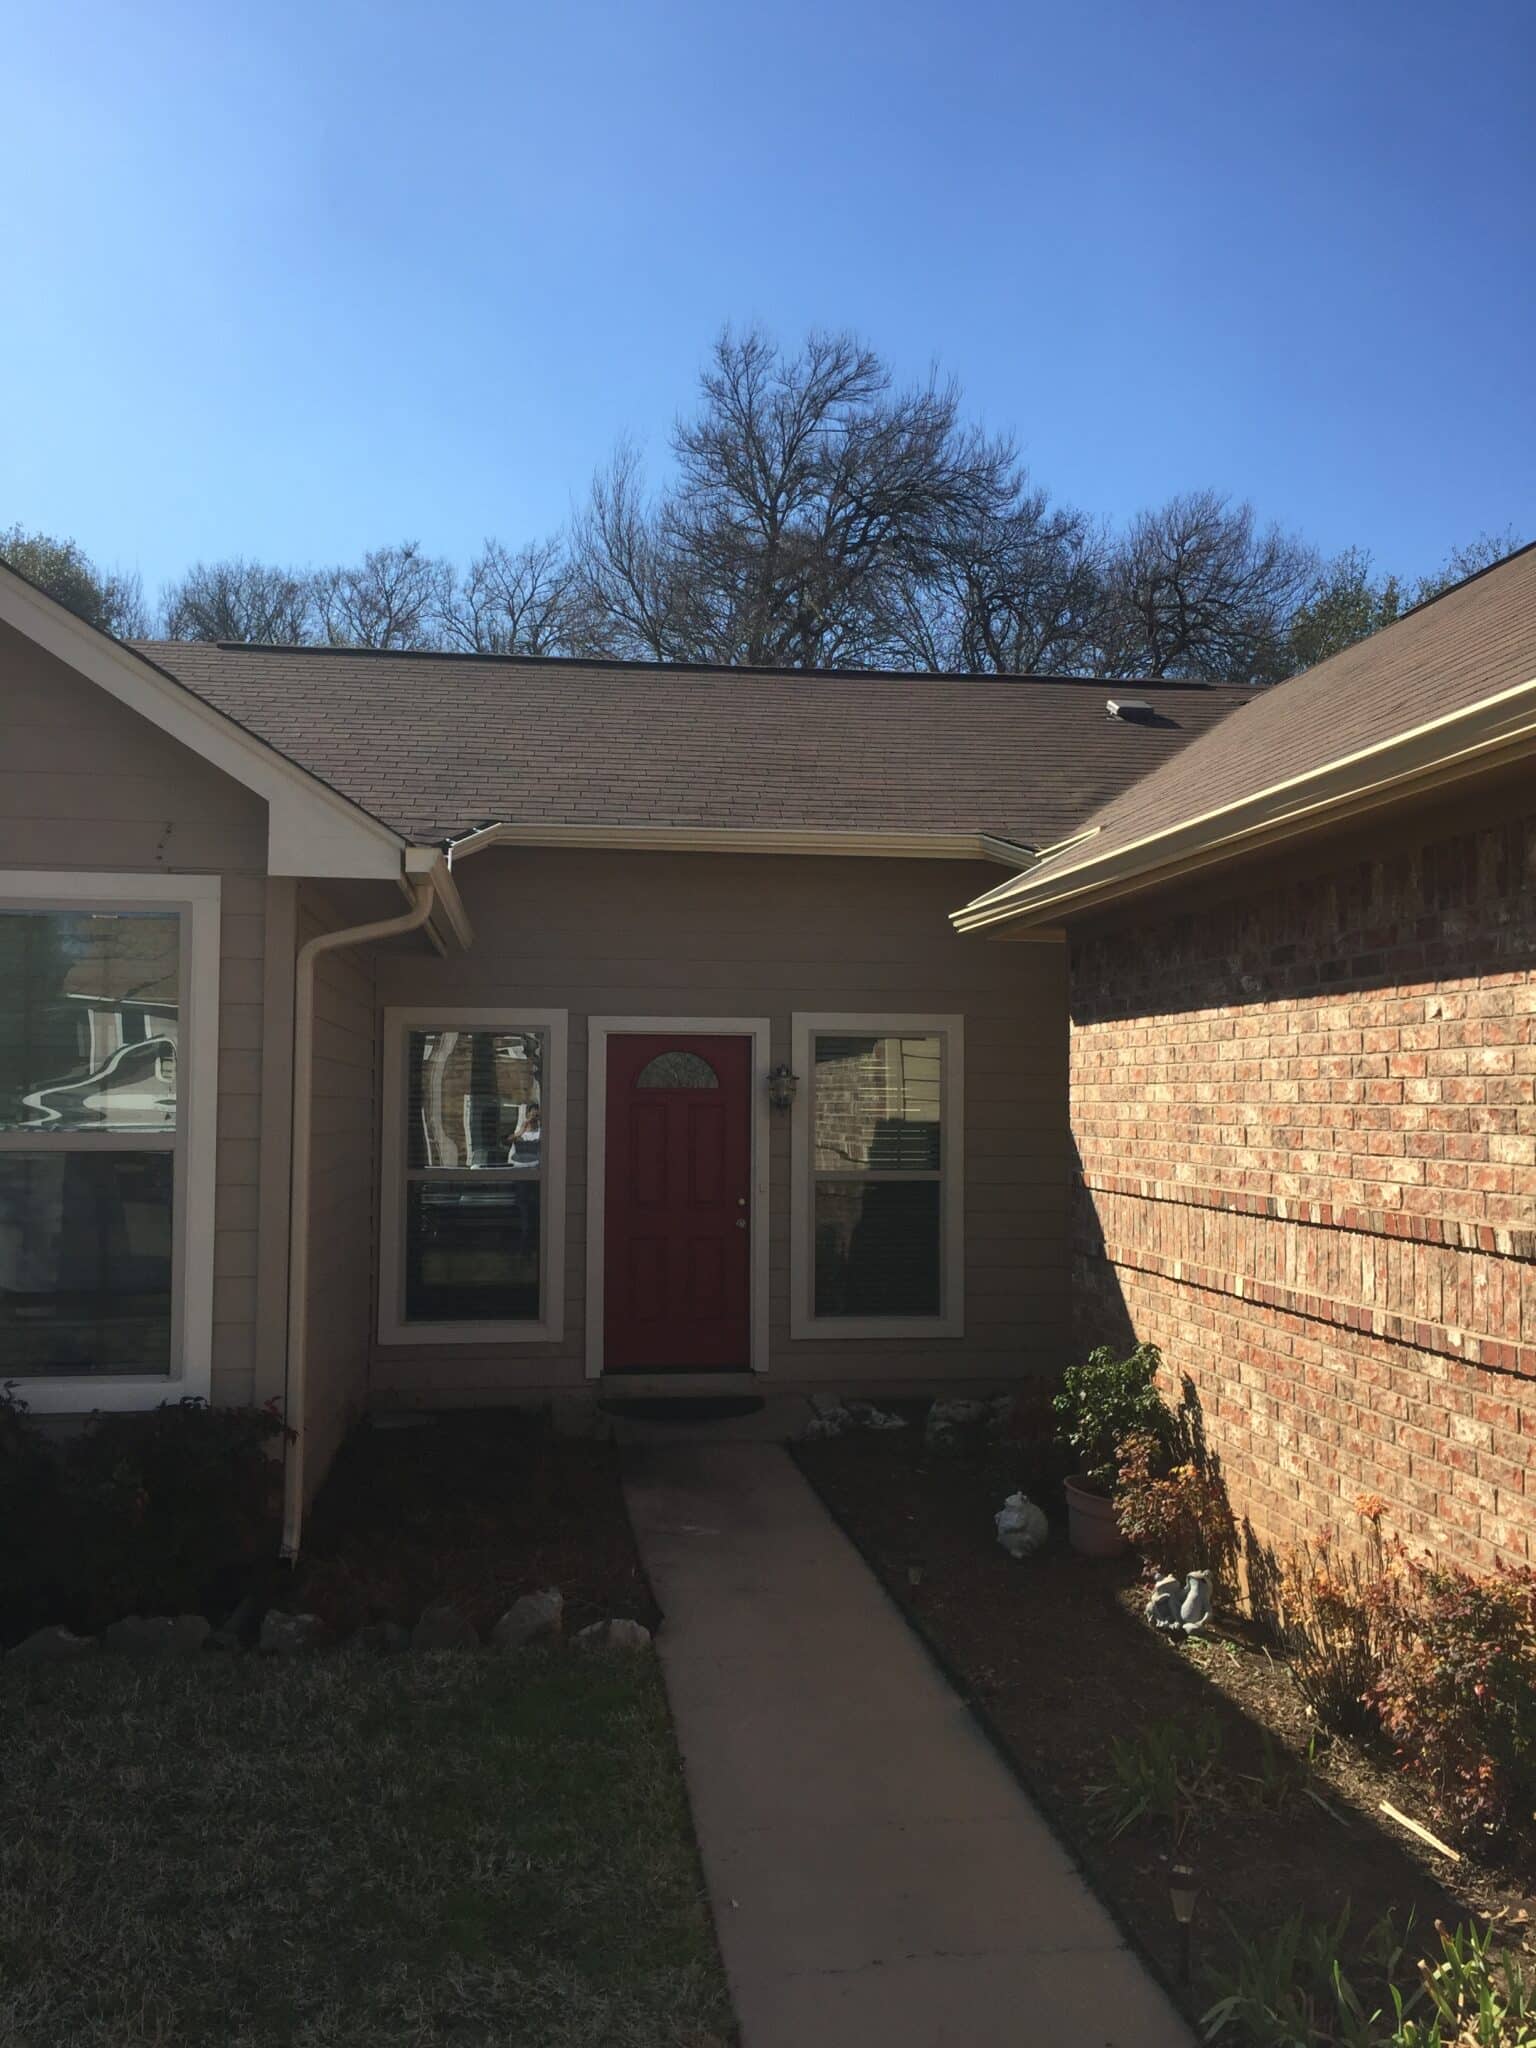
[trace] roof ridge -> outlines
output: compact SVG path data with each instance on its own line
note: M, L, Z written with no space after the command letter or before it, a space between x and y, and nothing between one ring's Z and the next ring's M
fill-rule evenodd
M228 653L381 660L395 662L450 662L637 672L769 677L785 681L844 680L1037 684L1091 689L1211 693L1226 689L1247 692L1251 685L1214 683L1201 678L1109 678L1056 672L888 669L871 667L783 668L764 665L596 656L473 652L448 649L388 649L308 643L212 642L160 638L130 641L135 648L211 649Z
M1411 606L1390 623L1395 625L1427 609L1466 588L1471 584L1503 568L1536 548L1536 538L1512 549L1495 561L1486 564Z

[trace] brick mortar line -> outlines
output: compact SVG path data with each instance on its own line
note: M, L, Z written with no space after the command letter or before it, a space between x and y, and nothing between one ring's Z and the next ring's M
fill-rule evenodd
M1514 1230L1488 1224L1295 1197L1257 1195L1119 1175L1083 1176L1082 1185L1088 1192L1140 1199L1206 1211L1233 1213L1378 1237L1404 1239L1524 1262L1536 1261L1536 1230Z
M1073 1247L1077 1255L1262 1307L1518 1377L1536 1377L1536 1345L1517 1344L1359 1304L1345 1302L1143 1251L1135 1251L1104 1241L1097 1244L1080 1242Z

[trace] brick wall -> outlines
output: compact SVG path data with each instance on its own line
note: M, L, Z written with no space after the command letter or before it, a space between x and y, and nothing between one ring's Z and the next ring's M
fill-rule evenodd
M1304 875L1271 862L1178 909L1087 929L1072 940L1072 1098L1080 1177L1075 1207L1074 1272L1079 1344L1138 1336L1161 1344L1172 1374L1193 1377L1236 1504L1270 1540L1352 1522L1358 1492L1383 1494L1400 1533L1473 1565L1536 1561L1536 892L1536 804L1528 798L1438 812L1412 836L1378 834Z

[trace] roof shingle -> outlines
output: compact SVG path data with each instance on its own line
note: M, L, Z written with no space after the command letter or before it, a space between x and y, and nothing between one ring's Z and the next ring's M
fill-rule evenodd
M1139 685L1158 715L1149 725L1122 724L1105 714L1111 686L1077 679L812 674L507 658L426 656L154 642L137 649L186 687L407 838L432 844L483 819L538 825L605 825L889 832L930 836L987 832L1035 846L1051 844L1252 696L1250 691L1191 685Z
M1536 542L1371 636L1288 681L1258 692L1241 718L1220 724L1085 815L1081 828L1094 836L1031 869L1007 890L1024 911L1033 895L1045 895L1068 874L1097 865L1119 850L1327 767L1345 758L1536 679L1536 548Z

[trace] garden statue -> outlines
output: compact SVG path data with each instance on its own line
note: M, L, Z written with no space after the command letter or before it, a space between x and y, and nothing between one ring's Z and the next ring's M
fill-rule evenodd
M1158 1578L1153 1588L1152 1596L1145 1611L1147 1621L1155 1628L1164 1632L1175 1632L1181 1627L1179 1610L1182 1582L1172 1574Z
M1048 1523L1044 1512L1020 1491L1007 1498L1003 1507L994 1518L999 1543L1012 1557L1019 1559L1029 1556L1042 1547L1048 1534Z
M1180 1610L1180 1619L1186 1634L1199 1630L1209 1618L1213 1607L1210 1571L1200 1570L1191 1573L1186 1580L1184 1595Z
M1160 1632L1184 1635L1196 1632L1204 1626L1213 1610L1210 1571L1199 1570L1189 1574L1182 1587L1177 1576L1170 1574L1158 1578L1145 1611L1147 1621Z

